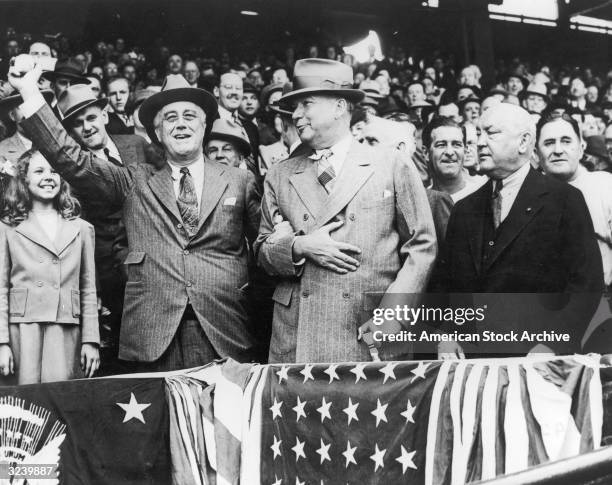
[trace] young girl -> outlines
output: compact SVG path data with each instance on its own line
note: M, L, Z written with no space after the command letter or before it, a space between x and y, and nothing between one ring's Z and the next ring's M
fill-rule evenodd
M70 195L69 187L50 166L46 159L37 150L29 150L18 160L16 174L11 180L4 197L0 227L0 376L16 373L18 384L25 384L66 380L79 377L78 363L85 376L91 377L99 366L99 337L95 283L94 254L94 231L92 226L78 217L80 210L79 202Z

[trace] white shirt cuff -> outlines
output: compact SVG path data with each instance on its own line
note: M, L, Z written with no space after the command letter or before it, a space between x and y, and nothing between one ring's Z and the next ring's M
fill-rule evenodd
M19 106L21 113L24 118L29 118L45 105L46 101L41 93L37 93L37 94L26 100Z

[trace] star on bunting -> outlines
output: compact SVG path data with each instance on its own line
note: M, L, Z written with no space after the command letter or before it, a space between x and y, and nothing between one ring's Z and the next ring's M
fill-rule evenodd
M383 368L379 369L380 373L384 374L383 385L390 378L394 379L395 380L396 378L394 373L394 369L398 364L399 363L388 362Z
M332 402L327 403L325 399L325 397L323 397L321 405L317 410L321 415L321 422L323 422L325 418L331 419L330 411L330 407L332 403Z
M286 380L288 379L288 375L289 367L287 366L282 366L280 370L276 372L279 378L279 384L282 383L283 379Z
M304 376L304 380L303 383L307 382L308 378L309 379L314 381L314 378L312 374L312 370L314 366L315 365L310 364L306 364L304 368L300 373Z
M356 378L356 379L355 383L360 382L359 381L362 377L364 380L368 380L364 373L364 369L366 365L366 364L362 363L361 364L357 364L354 368L349 371L354 374L355 374Z
M355 460L354 455L357 448L358 447L351 447L351 445L350 441L347 441L347 449L341 454L345 457L346 461L345 467L348 468L349 464L352 463L356 465L358 464Z
M338 375L336 371L338 364L332 364L323 372L328 375L330 379L329 381L330 385L332 383L334 379L339 380L340 380Z
M381 421L388 422L385 413L386 409L388 406L388 404L381 405L381 403L379 399L377 399L377 407L373 412L372 410L371 414L376 417L376 426L377 428L380 422Z
M426 364L422 361L420 361L417 368L414 369L410 372L416 376L412 378L411 382L412 382L418 377L425 379L425 373L430 364Z
M306 400L302 402L299 396L297 398L297 404L296 406L292 408L296 413L296 422L299 421L300 417L302 417L306 418L306 414L304 408L307 402Z
M407 452L403 445L401 447L401 456L395 459L402 465L404 475L408 468L417 469L417 467L414 462L413 458L416 452L417 451Z
M331 459L329 453L329 449L331 445L331 443L325 445L322 439L320 441L321 445L319 449L315 451L321 456L320 463L321 464L326 460L331 461Z
M348 418L348 423L346 424L350 425L351 421L352 420L359 421L359 418L357 417L356 410L359 405L359 403L358 402L354 404L353 405L352 400L349 396L349 400L348 407L343 410L344 413L347 414Z
M384 467L383 457L386 452L386 449L380 450L379 449L377 443L375 446L375 453L369 458L375 462L375 471L374 469L375 473L379 467Z
M401 413L400 414L406 418L406 423L411 422L411 423L415 423L413 416L414 413L416 409L416 407L412 406L410 400L408 400L406 409L407 410Z
M132 419L136 419L140 421L144 424L145 422L143 414L143 411L152 405L150 403L144 404L138 403L133 392L131 394L129 403L115 403L125 411L125 417L124 415L123 423L130 421Z
M290 449L296 454L296 462L298 461L300 457L304 458L305 460L306 456L304 452L304 448L305 442L300 442L299 438L297 436L296 439L296 445Z
M274 459L278 456L282 456L282 454L280 450L280 446L282 442L282 440L277 440L276 436L273 436L274 440L274 444L269 447L272 449L274 454L273 459Z
M273 420L277 417L281 417L282 419L282 414L280 410L281 407L283 403L283 401L278 402L275 396L273 406L269 408L272 412L273 416L272 418Z

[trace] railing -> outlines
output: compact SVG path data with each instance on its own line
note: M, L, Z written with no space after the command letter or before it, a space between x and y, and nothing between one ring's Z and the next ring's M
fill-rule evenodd
M612 446L608 446L598 450L563 460L534 467L524 471L490 480L475 482L471 485L567 485L606 484L612 483Z

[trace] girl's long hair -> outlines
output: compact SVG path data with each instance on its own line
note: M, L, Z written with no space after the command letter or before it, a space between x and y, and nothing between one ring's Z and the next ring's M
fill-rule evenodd
M16 226L27 218L32 208L32 201L27 182L27 174L30 162L34 155L40 153L37 149L33 148L24 153L18 160L16 166L16 175L11 177L5 193L2 198L2 205L0 213L0 217L3 222L12 226ZM60 179L60 189L53 201L53 206L63 218L68 220L73 219L79 216L81 212L81 207L79 202L71 193L69 185L62 179Z

